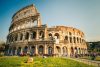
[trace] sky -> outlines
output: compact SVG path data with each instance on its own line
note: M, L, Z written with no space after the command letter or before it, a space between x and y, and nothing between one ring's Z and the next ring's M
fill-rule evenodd
M13 14L17 12L20 9L28 5L33 4L34 4L41 16L42 24L48 24L49 28L51 26L62 25L72 27L79 29L84 32L86 41L100 41L100 0L0 0L0 41L6 41L6 38L9 32L8 30L10 26Z

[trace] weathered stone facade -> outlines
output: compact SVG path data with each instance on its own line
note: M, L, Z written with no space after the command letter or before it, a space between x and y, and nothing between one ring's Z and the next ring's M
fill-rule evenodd
M23 54L27 55L25 54L36 55L44 55L61 56L74 56L78 54L86 54L87 52L87 48L86 43L84 39L84 33L79 30L75 28L64 26L55 26L50 28L49 29L47 25L42 25L40 15L37 10L34 6L35 5L31 5L27 6L17 12L13 15L11 25L9 29L9 33L7 37L7 44L9 47L7 51L6 52L7 55L18 55Z

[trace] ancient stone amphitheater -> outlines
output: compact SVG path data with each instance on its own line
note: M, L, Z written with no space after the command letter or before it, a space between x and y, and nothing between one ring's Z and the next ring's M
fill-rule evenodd
M37 10L33 4L28 6L27 6L21 9L13 15L11 24L9 28L9 33L7 37L7 41L6 44L7 44L5 48L6 48L5 54L8 55L28 55L37 56L35 55L44 56L42 55L51 56L64 56L73 57L77 55L83 55L87 53L87 48L86 43L84 39L84 33L81 31L77 29L72 27L62 26L55 26L48 28L48 26L46 24L42 25L41 18L40 19L40 14Z

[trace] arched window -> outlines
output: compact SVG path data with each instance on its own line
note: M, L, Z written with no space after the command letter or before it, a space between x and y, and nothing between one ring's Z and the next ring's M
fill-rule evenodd
M69 35L72 35L71 31L70 33L69 31Z
M72 37L70 37L70 43L72 43Z
M65 40L68 40L68 36L65 36Z
M25 39L29 39L29 33L27 31L25 38Z
M18 37L17 33L15 36L15 41L17 41Z
M50 33L48 34L51 40L53 40L52 34Z
M52 55L52 47L48 47L48 54L51 55Z
M57 38L58 40L59 38L59 34L57 33L55 33L55 35Z
M77 36L77 43L79 43L79 40Z
M80 39L80 44L81 42L81 37Z
M43 39L44 39L44 33L45 32L41 31L40 31L39 35L40 33L40 38Z
M52 37L52 35L53 34L49 33L49 37Z
M73 37L74 43L76 43L76 39L77 38Z
M21 32L20 36L20 40L24 39L23 38L23 34Z
M39 46L39 52L37 53L42 54L43 54L43 46Z
M33 31L32 34L32 39L35 39L36 37L36 32Z

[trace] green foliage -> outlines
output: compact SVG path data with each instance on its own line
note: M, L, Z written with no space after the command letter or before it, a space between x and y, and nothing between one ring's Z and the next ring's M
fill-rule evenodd
M69 59L63 58L57 58L51 57L45 58L37 57L33 57L34 61L33 63L24 63L27 61L28 57L20 57L14 56L16 57L0 57L0 67L92 67L94 66L90 66L86 64L79 62L74 61Z

